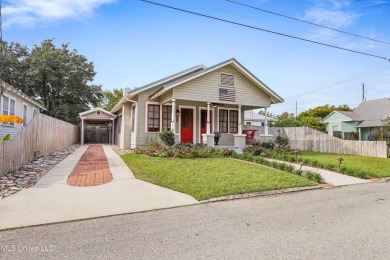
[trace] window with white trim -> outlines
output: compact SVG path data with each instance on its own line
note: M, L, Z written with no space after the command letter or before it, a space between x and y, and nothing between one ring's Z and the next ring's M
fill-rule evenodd
M230 133L234 134L238 133L238 119L239 113L238 115L238 110L226 109L220 109L219 112L219 131L222 133Z
M230 133L238 133L238 111L236 110L230 110L229 113L229 119Z
M3 96L3 109L2 114L5 115L9 115L9 98L5 96Z
M222 133L228 133L228 110L221 110L223 109L219 110L219 131Z
M160 131L160 105L156 104L150 104L148 105L148 109L147 128L148 132L156 132Z
M172 106L163 105L162 108L162 128L165 129L169 130L171 129L172 115Z
M9 97L3 96L3 115L6 115L15 116L15 112L16 102L14 99L10 99ZM5 123L12 126L14 126L14 123Z
M230 74L221 73L220 76L220 84L221 86L230 87L234 87L235 84L233 83L235 82L234 75Z

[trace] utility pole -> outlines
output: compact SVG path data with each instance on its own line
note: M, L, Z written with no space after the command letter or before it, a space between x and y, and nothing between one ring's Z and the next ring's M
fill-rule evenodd
M297 119L297 100L296 102L295 115L295 122Z

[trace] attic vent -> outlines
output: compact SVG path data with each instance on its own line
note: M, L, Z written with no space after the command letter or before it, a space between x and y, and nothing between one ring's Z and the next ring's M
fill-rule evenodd
M221 83L220 81L221 86L233 87L234 85L234 75L225 74L221 73L220 75L220 79Z
M99 115L102 113L100 111L96 111L96 114Z

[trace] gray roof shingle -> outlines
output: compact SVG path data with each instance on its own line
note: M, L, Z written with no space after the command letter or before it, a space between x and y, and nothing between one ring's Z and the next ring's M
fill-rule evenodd
M382 99L368 100L363 101L359 105L355 110L351 112L347 111L336 111L339 113L355 121L361 121L357 125L357 127L368 127L381 126L383 121L380 121L390 115L390 98L380 98Z

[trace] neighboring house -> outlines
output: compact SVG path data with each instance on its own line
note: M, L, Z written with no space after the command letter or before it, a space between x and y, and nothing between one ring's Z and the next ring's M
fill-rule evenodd
M203 141L211 146L215 145L212 140L214 131L221 131L220 145L229 145L238 147L237 142L242 143L242 137L245 144L245 137L242 133L244 118L244 111L269 107L275 103L280 103L284 100L262 82L235 59L230 59L208 68L203 65L199 65L167 77L144 86L127 92L110 112L117 115L116 126L116 142L122 148L134 148L147 145L150 140L157 140L157 133L164 128L174 131L176 140L182 142L198 143Z
M390 98L381 98L383 99L369 100L364 100L353 112L347 111L334 111L321 121L326 124L328 134L333 135L341 134L340 137L344 139L347 133L352 132L359 132L359 140L367 140L371 139L370 133L374 132L379 127L384 126L381 120L385 118L390 115Z
M257 113L252 110L250 110L244 112L244 123L247 127L254 126L264 126L265 124L265 116Z
M18 116L24 120L24 124L12 123L0 123L0 137L10 133L13 139L17 134L33 117L34 113L38 113L42 110L47 110L43 106L36 101L26 95L19 90L15 88L1 80L0 81L0 92L3 91L2 95L0 94L0 115L13 115Z

